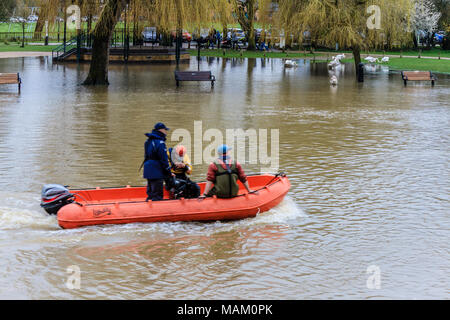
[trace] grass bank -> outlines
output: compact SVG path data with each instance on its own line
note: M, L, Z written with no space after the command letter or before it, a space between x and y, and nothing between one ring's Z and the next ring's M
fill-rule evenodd
M413 58L391 58L387 64L391 70L411 70L430 71L440 73L446 73L450 74L450 60L425 59Z
M201 56L231 58L283 58L287 59L292 58L311 58L315 57L319 60L337 54L334 52L327 52L323 51L313 53L315 54L300 52L273 52L247 51L243 50L241 51L226 49L203 49L199 52ZM429 71L441 73L450 73L450 60L446 60L417 58L390 58L389 62L383 64L389 66L391 70L410 70ZM196 56L198 53L196 49L187 49L192 56ZM441 57L445 57L450 54L448 51L441 51L445 54L441 54ZM343 62L353 62L353 59L344 59ZM430 54L436 54L436 52L430 52ZM405 52L404 55L408 55Z
M55 48L58 46L54 46L50 45L48 46L40 45L29 45L25 44L24 48L21 47L21 44L13 43L6 44L2 42L1 44L0 42L0 52L50 52Z
M250 51L243 50L241 51L237 50L225 49L201 49L200 54L202 56L212 57L233 58L284 58L288 59L291 58L304 58L306 57L311 58L315 55L309 53L305 54L304 52L285 52L287 53L279 52ZM197 49L187 49L191 56L197 56L198 52ZM316 58L320 54L315 54Z
M420 53L420 57L440 57L438 56L450 58L450 50L443 50L439 48L432 48L429 50L423 49L419 50L415 50L393 51L365 51L360 54L365 55L372 55L401 56L399 55L405 56L409 56L418 57ZM336 56L336 52L323 50L319 50L315 53L320 54L318 53L326 54L328 53ZM351 55L353 53L350 51L338 51L344 53Z
M429 71L439 73L445 73L450 74L450 60L446 60L415 58L390 58L389 63L380 63L381 65L385 65L389 66L390 70L405 71ZM354 62L354 59L345 59L341 62Z

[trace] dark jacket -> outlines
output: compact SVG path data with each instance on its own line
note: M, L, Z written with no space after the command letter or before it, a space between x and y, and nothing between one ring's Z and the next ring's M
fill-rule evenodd
M153 130L152 133L147 133L146 135L148 139L145 143L145 157L143 177L146 179L163 179L171 175L169 162L167 154L167 148L165 142L166 138L164 134L156 130Z

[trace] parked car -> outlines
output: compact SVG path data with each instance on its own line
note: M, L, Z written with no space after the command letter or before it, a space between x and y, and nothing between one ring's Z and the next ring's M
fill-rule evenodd
M154 43L158 42L158 36L156 31L156 27L145 27L143 33L142 31L142 35L144 43Z
M436 33L435 36L435 41L438 43L442 43L445 35L445 32L444 31L440 31Z
M234 29L235 33L236 33L237 41L240 42L246 42L247 37L244 31L240 29Z
M29 17L28 15L27 21L30 22L34 22L38 21L38 16L36 15L30 15Z
M184 42L188 42L192 41L192 36L189 32L185 31L183 31L182 37L183 35L183 40Z
M255 39L257 43L259 41L261 36L262 30L261 28L257 29L254 29Z
M182 35L183 42L188 42L192 41L192 35L188 32L185 30L183 30ZM174 41L176 37L176 32L174 29L171 33L171 35L173 39Z

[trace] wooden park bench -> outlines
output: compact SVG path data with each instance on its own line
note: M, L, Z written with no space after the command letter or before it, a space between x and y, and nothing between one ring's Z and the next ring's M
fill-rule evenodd
M429 71L402 71L402 78L404 81L405 86L406 86L408 81L431 81L431 84L434 86L435 81L437 80L435 76Z
M179 82L182 81L211 81L211 87L213 87L214 86L215 76L211 74L211 71L175 71L175 75L176 85L179 86Z
M0 84L17 84L18 86L19 93L20 93L21 87L21 79L19 73L0 73Z

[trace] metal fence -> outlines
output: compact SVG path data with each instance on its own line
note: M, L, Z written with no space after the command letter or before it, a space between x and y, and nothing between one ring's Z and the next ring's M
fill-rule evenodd
M28 32L22 33L24 32L0 32L0 41L2 42L9 41L7 42L21 41L24 37L27 42L36 41L45 41L45 33L40 33ZM49 32L49 41L54 42L62 42L64 37L63 32ZM71 31L66 33L66 40L76 36L76 31Z
M45 32L38 33L32 32L28 32L17 31L13 32L0 32L0 42L21 42L24 37L26 42L39 42L44 41L46 36ZM127 36L123 28L116 28L112 34L111 43L114 46L118 45L123 43L126 36ZM48 32L49 42L62 42L64 38L64 33L62 30L59 32ZM77 33L74 29L66 32L66 40L76 37ZM128 39L133 43L133 30L129 28L128 33Z

